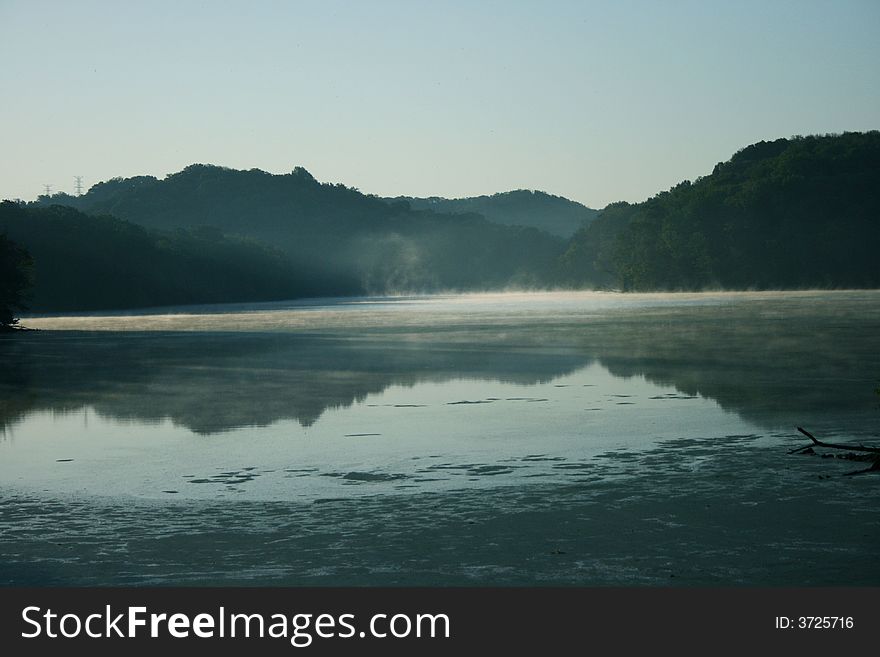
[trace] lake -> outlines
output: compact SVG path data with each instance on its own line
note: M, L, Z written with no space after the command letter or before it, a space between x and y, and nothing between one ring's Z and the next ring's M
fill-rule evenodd
M880 472L846 476L868 463L787 452L808 442L794 427L803 426L825 441L879 445L880 410L880 291L800 292L702 293L703 294L513 293L350 299L156 309L131 313L27 318L22 323L41 330L0 337L0 495L0 582L13 585L880 585Z

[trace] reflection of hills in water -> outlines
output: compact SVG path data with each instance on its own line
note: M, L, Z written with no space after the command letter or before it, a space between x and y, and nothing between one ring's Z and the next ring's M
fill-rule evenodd
M112 418L157 421L167 417L201 434L243 426L261 426L292 417L308 427L326 410L348 406L390 386L464 378L524 384L544 383L597 361L617 377L644 376L651 382L715 400L723 407L765 427L816 421L841 413L866 415L866 426L876 426L878 400L872 391L880 377L880 304L869 293L753 300L722 305L670 306L544 321L539 318L436 329L421 327L369 329L337 333L44 332L0 338L0 355L5 366L0 373L0 425L6 426L35 410L73 410L88 406Z
M459 345L436 340L365 339L286 334L220 333L96 333L40 332L0 344L6 367L0 375L3 402L0 420L5 426L36 410L72 411L88 405L107 417L151 422L168 418L198 433L210 433L243 426L264 426L281 419L295 419L305 426L313 424L325 410L349 406L392 385L411 386L421 382L468 378L527 384L545 382L579 368L584 360L573 353L521 350L506 345Z
M607 339L596 352L599 362L617 377L640 375L659 385L673 386L681 392L713 399L723 407L763 426L793 425L807 420L832 427L836 421L830 416L841 413L865 415L867 430L876 435L880 415L879 398L873 393L880 377L880 307L874 297L855 302L793 299L781 299L716 307L706 306L690 308L686 314L663 310L614 322L614 330L603 333Z

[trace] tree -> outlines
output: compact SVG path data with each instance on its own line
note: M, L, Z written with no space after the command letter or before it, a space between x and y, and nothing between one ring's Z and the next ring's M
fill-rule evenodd
M830 136L812 136L755 143L716 166L712 173L693 182L684 182L639 204L608 206L597 219L574 235L561 264L576 284L613 285L633 291L719 289L880 288L877 254L880 244L880 131ZM609 275L600 278L600 269L609 269Z
M31 285L31 274L32 260L28 252L11 240L5 234L0 234L0 331L7 330L14 328L18 321L15 317L15 312L25 309L25 296Z

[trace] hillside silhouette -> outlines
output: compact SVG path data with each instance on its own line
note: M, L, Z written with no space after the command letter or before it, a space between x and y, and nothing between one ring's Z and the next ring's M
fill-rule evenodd
M618 203L608 206L595 221L574 236L561 260L563 276L573 286L616 287L625 290L696 290L708 288L755 289L831 288L840 287L870 288L880 286L880 132L801 137L758 142L737 152L729 161L718 164L710 175L692 182L686 181L640 204Z
M144 176L101 182L79 197L57 194L27 205L5 201L0 212L0 231L33 258L33 292L24 302L33 311L73 311L197 303L267 301L302 297L559 287L634 290L869 288L880 286L880 135L877 131L762 141L742 149L703 178L684 182L641 203L614 202L596 215L587 207L539 192L519 191L467 199L381 199L342 185L317 182L303 167L283 175L197 164L162 179ZM561 231L563 221L581 226L568 241L547 231Z
M599 211L562 197L551 195L541 191L517 190L513 191L473 197L450 199L439 197L419 198L402 196L385 200L391 203L406 201L413 209L452 214L478 213L493 222L508 225L530 226L564 238L569 238L580 229L588 225L595 219Z
M251 241L226 237L217 229L206 228L187 230L154 231L110 216L91 216L64 206L26 207L7 201L0 204L0 232L24 247L33 259L33 287L23 305L33 312L50 312L132 308L162 305L287 299L312 292L305 274L296 270L282 253Z
M272 245L285 253L297 267L318 282L323 290L338 295L408 291L488 289L510 285L537 286L548 284L547 276L565 242L534 228L501 226L475 214L444 215L425 210L412 210L407 203L388 203L340 184L320 183L300 166L288 174L276 175L257 170L242 171L196 163L161 180L148 176L112 180L95 185L82 197L57 195L45 200L69 205L92 214L108 214L156 230L212 226L226 234L250 238Z

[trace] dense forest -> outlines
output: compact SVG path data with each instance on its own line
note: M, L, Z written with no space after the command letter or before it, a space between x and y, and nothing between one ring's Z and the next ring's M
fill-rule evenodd
M26 302L20 303L35 312L109 309L178 304L286 299L304 295L308 290L307 279L295 270L281 253L255 243L226 237L216 229L154 231L108 216L89 216L66 206L24 207L12 202L0 202L0 232L26 249L33 259L33 287ZM3 274L4 287L12 280ZM8 260L0 257L0 264Z
M475 214L446 215L424 210L414 210L405 202L388 203L339 184L318 183L303 167L281 176L258 170L242 171L207 165L192 165L161 180L149 176L113 180L95 185L82 197L57 195L41 201L72 206L89 213L108 214L151 228L168 229L214 226L227 234L252 238L278 247L317 282L325 293L344 295L387 292L486 289L510 285L543 286L549 283L546 277L564 246L563 240L533 228L500 225Z
M640 204L616 203L606 208L595 222L575 234L561 260L563 278L572 285L620 288L624 290L695 290L711 288L739 289L864 287L880 287L880 131L829 136L810 136L756 143L737 152L729 161L717 165L712 174L692 182L687 181Z
M412 208L450 214L479 214L493 222L508 225L530 226L564 238L569 238L580 229L594 220L599 212L574 201L540 191L516 190L490 195L453 199L439 197L419 198L404 196L386 199L388 203L407 202Z
M15 314L27 308L26 297L31 285L32 258L26 250L14 242L0 231L0 331L5 331L15 327L18 322Z
M13 313L28 305L32 311L70 311L194 303L271 300L310 296L547 287L658 290L879 287L880 279L880 131L762 141L742 149L704 178L682 183L641 203L611 203L594 218L590 209L546 194L521 191L471 199L381 199L338 184L320 183L301 167L284 176L196 164L161 180L148 176L99 182L80 198L59 194L29 204L5 202L0 207L0 325L11 325ZM568 241L547 231L560 232L563 220L581 226ZM22 294L32 279L33 289L28 299Z

